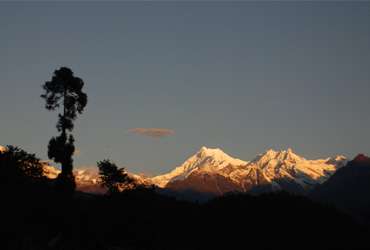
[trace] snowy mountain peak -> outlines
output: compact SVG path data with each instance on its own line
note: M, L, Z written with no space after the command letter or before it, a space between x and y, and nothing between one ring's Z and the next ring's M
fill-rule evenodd
M245 165L248 163L244 161L233 157L229 155L224 152L219 148L208 148L203 146L198 152L187 160L183 165L190 165L194 167L201 167L204 165L212 165L220 169L228 165Z
M298 162L301 161L306 161L306 159L305 158L298 155L294 152L293 151L291 148L286 149L288 150L284 150L280 152L279 156L283 159L285 160Z
M199 151L198 151L197 155L205 157L209 156L220 155L225 154L221 149L217 148L208 148L204 146L203 145Z
M194 157L189 158L187 162L198 161L198 162L204 160L212 161L215 163L226 163L234 165L243 165L247 163L243 161L232 157L221 150L222 149L216 148L208 148L204 146L193 156Z
M243 161L239 159L231 157L231 156L225 153L219 148L208 148L203 145L198 152L186 160L183 164L167 174L162 175L152 178L153 183L163 188L168 182L176 180L183 179L187 177L191 174L196 171L211 172L217 172L222 169L230 165L235 166L246 165L248 162Z
M267 150L266 152L257 156L252 162L257 164L259 165L263 165L273 160L276 161L283 162L281 161L298 162L306 161L306 159L305 158L298 155L290 148L286 149L288 150L284 150L276 151L272 149Z

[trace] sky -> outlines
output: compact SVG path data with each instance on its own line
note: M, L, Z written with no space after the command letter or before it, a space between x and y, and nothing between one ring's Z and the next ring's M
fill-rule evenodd
M46 110L40 97L42 84L51 79L54 70L62 66L70 67L76 75L84 80L88 101L85 112L78 118L73 132L76 140L75 167L96 167L96 162L108 158L132 172L154 175L166 172L179 165L203 146L220 148L231 155L247 161L270 148L278 150L290 147L297 153L307 158L318 158L341 154L352 157L359 153L370 153L370 2L261 2L206 2L116 2L104 3L92 2L66 3L56 2L20 3L0 2L0 145L16 145L47 160L47 145L51 137L56 135L57 113Z

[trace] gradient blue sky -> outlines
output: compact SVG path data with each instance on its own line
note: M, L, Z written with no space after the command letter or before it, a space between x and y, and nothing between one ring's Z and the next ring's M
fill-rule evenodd
M68 66L85 81L89 102L85 113L78 118L74 132L79 153L74 160L77 166L93 166L99 160L109 158L133 172L156 174L167 171L178 165L202 146L219 147L234 156L247 160L269 148L282 149L291 147L298 153L308 158L314 158L342 154L352 157L358 152L370 153L370 3L295 3L291 2L237 3L169 3L80 3L0 3L0 145L17 144L45 159L49 139L57 133L55 126L58 114L44 110L44 102L40 97L42 83L51 78L52 72L60 66ZM154 138L131 133L127 130L138 127L143 128L154 127L174 130L176 134L163 138Z

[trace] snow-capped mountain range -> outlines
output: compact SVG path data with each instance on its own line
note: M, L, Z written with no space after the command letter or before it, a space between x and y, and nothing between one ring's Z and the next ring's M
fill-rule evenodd
M238 191L245 192L263 188L268 191L285 189L284 190L302 193L310 189L317 184L320 184L327 180L337 169L345 165L347 159L343 156L337 156L330 158L314 160L308 160L296 154L290 149L279 151L269 150L264 153L259 155L249 162L234 158L225 153L220 148L213 149L202 147L199 152L191 157L183 164L167 174L157 176L151 179L154 184L160 187L178 190L190 190L200 192L208 192L214 194L221 194L232 191Z
M277 151L271 149L257 156L252 161L244 161L233 157L225 153L220 148L212 148L202 147L199 151L189 158L181 165L177 167L168 173L152 177L146 177L130 173L129 175L136 180L137 183L144 185L153 185L165 189L169 189L175 191L191 191L216 195L220 195L229 192L259 192L279 190L285 190L293 192L303 193L310 190L316 185L324 182L338 169L345 165L347 161L345 157L340 155L324 159L308 160L294 153L292 149ZM76 179L78 189L83 191L94 192L104 192L99 183L99 179L97 170L79 169L74 172ZM45 177L56 178L60 171L58 168L54 167L48 162L44 162ZM5 149L0 146L0 151Z

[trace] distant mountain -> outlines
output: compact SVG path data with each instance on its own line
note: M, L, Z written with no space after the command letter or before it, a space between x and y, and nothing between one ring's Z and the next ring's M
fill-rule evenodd
M188 159L181 165L168 173L150 178L130 173L130 176L135 179L137 183L145 185L153 185L176 192L181 192L205 194L208 196L216 196L231 192L244 192L259 193L280 190L285 190L294 193L305 193L310 190L316 185L324 182L338 169L345 165L347 159L343 156L316 160L308 160L294 153L291 149L279 151L269 150L264 153L259 155L249 162L235 158L223 152L222 149L202 147L199 151ZM75 174L78 190L88 192L101 193L106 191L100 186L97 171L89 170L75 170ZM55 178L59 174L60 170L45 163L45 174L50 178Z
M179 192L198 193L216 196L231 192L243 192L260 193L278 190L285 190L294 193L307 193L315 186L324 182L338 169L346 164L346 158L343 156L338 156L331 158L312 160L308 160L294 153L292 149L277 151L271 149L259 155L249 162L235 158L227 154L218 148L213 148L202 147L198 152L189 158L181 165L168 173L151 178L131 173L128 174L139 184L146 185L154 185L161 189L166 189L172 192ZM85 169L76 169L74 172L77 184L77 189L81 191L101 193L106 191L100 185L97 171ZM56 178L61 171L47 162L44 162L44 174L51 179Z
M366 220L368 224L370 221L370 158L362 154L359 154L344 167L340 169L324 183L318 186L312 191L310 195L313 199L332 204L360 218L362 222Z
M75 181L76 179L77 190L90 193L105 193L106 189L100 185L99 175L97 170L89 169L77 169L74 171ZM47 162L44 162L43 166L44 170L44 175L50 179L55 179L60 174L61 170L51 165ZM129 176L135 180L136 184L146 185L148 186L152 184L147 178L141 176L136 174L128 173Z
M234 158L225 153L220 149L210 149L203 146L198 152L187 160L180 166L169 173L152 178L151 180L156 186L178 191L193 191L202 193L205 192L216 195L220 195L229 192L253 192L257 193L278 190L284 190L296 193L304 193L311 189L316 185L322 183L330 177L337 169L342 167L347 160L344 156L315 160L308 160L294 153L291 149L279 151L269 150L264 153L259 155L253 160L249 162Z
M77 190L92 193L103 193L107 191L100 185L99 181L98 172L91 169L78 169L74 171L75 178L77 186ZM44 175L50 179L54 179L58 176L61 171L60 169L54 166L50 165L50 163L45 161L43 163Z
M243 161L239 159L234 158L228 155L218 148L214 149L210 149L203 146L198 152L187 160L180 166L176 168L170 172L166 174L157 176L150 179L154 184L160 187L165 187L168 183L185 179L195 172L214 173L219 173L226 169L224 167L246 165L248 162Z

